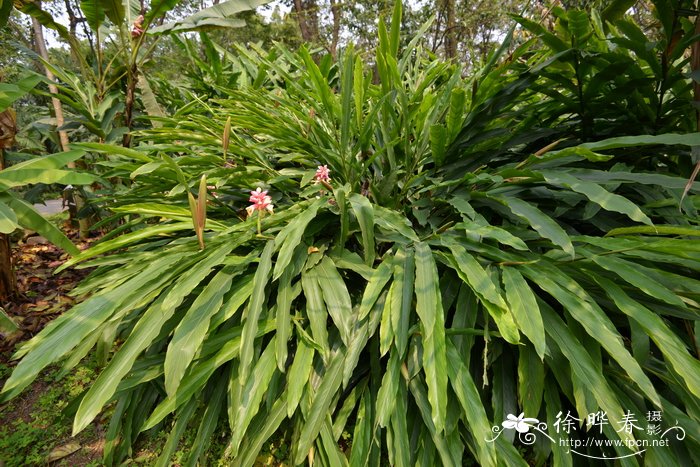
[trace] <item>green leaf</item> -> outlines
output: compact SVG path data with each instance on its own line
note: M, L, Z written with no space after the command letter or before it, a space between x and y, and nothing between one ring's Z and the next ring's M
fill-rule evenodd
M0 234L10 234L15 230L20 227L18 220L14 211L5 203L5 199L0 200Z
M306 312L310 325L314 341L320 346L325 354L328 349L327 313L323 303L322 292L318 280L315 268L309 271L302 273L301 281L304 294L306 298Z
M329 364L313 397L313 401L306 417L306 420L300 433L294 460L295 465L301 464L307 456L312 445L321 430L321 426L324 422L333 399L341 385L342 381L343 367L345 356L344 350L340 348L331 359Z
M149 29L148 34L156 34L180 32L199 30L205 29L207 26L226 27L241 27L246 25L244 21L230 18L231 16L243 11L253 10L259 6L269 2L271 0L229 0L201 10L191 15L179 20Z
M241 341L239 368L239 382L243 386L249 378L250 368L253 361L254 341L257 333L258 321L263 309L265 297L265 292L269 278L271 267L271 259L274 249L274 241L268 241L261 255L260 260L253 281L253 290L247 310L244 313L242 318L243 330Z
M164 282L172 279L167 273L179 258L171 256L166 256L151 263L144 269L119 287L100 292L75 306L68 312L55 319L39 334L24 345L17 357L24 355L3 388L2 393L3 397L12 397L33 381L42 369L59 359L83 341L89 334L93 332L117 310L123 313L129 312L153 291L160 292Z
M374 305L385 286L391 277L392 273L392 266L391 261L385 260L373 271L371 276L368 281L364 291L360 305L358 320L362 320L367 316Z
M643 292L652 297L663 301L669 304L683 308L686 306L682 299L670 290L660 284L648 274L654 270L645 266L608 255L594 255L589 258L601 267L614 273Z
M125 13L124 2L121 0L104 0L102 1L98 0L105 13L112 23L118 27L120 27L125 17Z
M208 329L211 317L219 310L223 302L223 296L229 290L234 274L229 270L223 268L209 283L195 300L176 328L167 350L164 365L166 393L172 397L177 389L184 374L204 340Z
M700 236L700 229L689 226L678 226L661 225L657 226L640 226L616 228L609 231L606 235L606 237L621 235L633 235L637 234L652 235L671 235L694 236Z
M436 166L440 167L444 161L445 156L448 133L447 129L442 125L437 124L430 127L430 135L431 149Z
M582 180L562 172L546 171L540 171L547 182L557 185L561 185L584 195L593 202L597 204L607 211L618 212L626 215L631 219L635 221L644 223L648 225L652 225L652 221L641 210L638 206L626 198L608 191L598 184Z
M404 355L407 348L409 336L408 334L410 322L413 310L413 302L415 269L415 265L413 251L401 249L395 254L394 277L394 282L397 292L400 291L401 295L401 303L400 307L392 307L392 327L395 337L396 347L401 355Z
M535 296L531 288L519 272L515 268L509 267L501 267L502 277L507 300L510 306L510 309L519 327L532 343L540 359L543 361L546 347L544 325Z
M149 346L158 335L163 325L174 313L177 307L203 279L207 277L213 268L224 260L226 255L232 250L233 245L225 245L212 251L192 268L180 276L167 293L162 295L142 316L125 342L85 395L76 414L73 427L74 434L80 432L90 423L103 407L112 397L120 381L131 369L137 356Z
M195 438L192 444L185 467L197 467L199 459L211 442L211 438L218 424L219 416L225 403L226 385L226 378L220 378L215 385L212 393L207 400L203 416Z
M305 209L282 229L277 236L275 240L276 248L280 248L273 274L273 280L277 280L281 275L291 260L295 249L299 244L308 225L316 216L318 209L324 204L324 200L318 200Z
M99 181L99 177L90 174L54 169L18 169L17 166L0 171L0 190L4 186L9 188L31 184L43 183L45 184L80 185L84 185Z
M100 28L105 16L105 12L102 5L104 2L97 0L80 0L80 8L83 13L85 20L92 30L96 31Z
M541 303L540 307L544 319L548 324L546 330L547 334L559 348L570 364L573 372L577 374L581 381L587 381L601 409L605 410L610 420L620 420L624 413L623 409L604 375L599 370L584 347L568 328L558 315L554 313L548 305ZM633 436L620 429L619 436L623 439L629 439Z
M216 353L212 357L202 362L197 362L186 374L181 383L175 396L166 398L155 408L141 430L145 431L153 427L163 420L166 416L191 399L193 395L199 393L214 372L223 365L239 355L241 340L242 327L234 327L216 336L205 343L201 354L206 356ZM257 337L262 336L274 330L276 326L273 319L259 323Z
M6 334L10 334L17 331L19 328L9 315L8 316L4 309L0 307L0 331Z
M575 254L573 246L569 237L563 229L549 216L531 204L517 198L507 197L495 198L501 202L511 210L511 212L526 222L543 237L551 240L555 245L559 246L573 258Z
M540 287L562 304L577 321L581 324L588 334L601 344L629 375L653 403L659 405L659 397L652 383L636 361L625 347L621 336L608 316L590 297L580 285L569 277L561 273L557 274L554 270L540 270L527 266L521 266L520 270L524 273ZM581 381L591 381L583 377Z
M374 213L372 205L366 197L353 193L349 198L351 205L359 224L362 235L362 239L365 261L367 265L372 266L375 258L374 222Z
M80 262L103 253L124 247L150 237L166 234L182 230L192 230L192 223L177 223L175 224L155 225L151 227L147 227L128 234L125 234L111 240L97 244L85 251L67 261L54 272L57 273Z
M700 362L688 352L688 348L664 322L662 318L637 301L633 300L618 286L614 282L599 276L594 276L594 278L615 303L618 308L632 320L639 324L647 335L653 340L664 356L678 374L685 380L687 387L696 397L700 397Z
M484 435L490 433L491 427L477 388L468 369L464 364L454 344L448 338L447 345L447 368L450 384L456 395L468 424L472 433L482 433L473 437L477 447L477 458L480 465L485 466L496 466L496 455L493 443L488 443Z
M460 277L476 294L484 304L496 323L503 338L513 344L519 344L519 333L514 318L505 301L490 276L473 256L463 247L452 241L446 241L453 255L452 265Z
M28 93L38 85L44 78L38 74L32 73L24 76L15 83L0 83L0 114L7 109L16 101ZM6 22L7 18L3 12L7 9L8 16L12 6L12 2L8 0L3 0L2 6L0 6L0 28L5 27L2 23Z
M21 226L35 231L57 246L73 256L78 255L80 252L76 246L66 237L64 233L60 230L51 222L47 220L30 205L9 192L10 196L4 196L0 193L0 225L2 222L2 214L3 202L6 202L9 207L13 209L17 219L17 223ZM0 233L3 229L0 227Z
M153 0L150 5L150 7L145 16L145 20L150 23L153 20L159 18L164 15L178 4L178 0Z
M332 260L325 256L315 268L316 276L323 295L327 310L340 333L341 338L347 347L350 339L352 312L352 305L349 293L345 283L336 268Z
M415 290L416 298L416 311L420 319L423 349L423 363L431 409L432 419L435 429L438 433L444 430L447 407L447 364L445 342L445 325L441 298L439 292L438 273L429 245L421 242L416 244L415 260L416 268Z
M540 411L543 399L546 367L541 356L536 353L531 346L520 346L518 350L519 354L518 369L518 390L520 404L524 413L532 417L537 417Z
M379 206L374 206L374 220L376 224L390 232L396 231L407 239L413 241L419 241L418 237L413 229L409 219L395 211Z
M306 344L301 338L298 342L297 350L287 376L288 385L287 394L287 414L290 419L297 408L303 394L304 387L307 386L311 373L314 354L314 349Z
M274 403L268 412L258 415L253 422L249 431L251 434L244 444L241 450L242 454L233 460L232 465L236 467L243 466L249 467L253 465L258 454L262 449L265 442L277 431L285 417L285 407L286 403L285 398L286 393L283 393Z
M237 455L244 435L253 418L256 414L274 373L276 368L275 359L275 337L273 337L261 355L249 379L243 383L240 395L241 404L234 407L235 413L235 422L232 431L232 438L233 456Z

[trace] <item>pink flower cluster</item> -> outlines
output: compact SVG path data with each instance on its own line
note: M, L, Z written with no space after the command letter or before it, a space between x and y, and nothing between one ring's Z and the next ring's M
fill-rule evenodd
M272 203L271 197L267 195L268 191L262 191L262 188L258 188L254 191L250 191L251 195L248 202L253 203L245 209L250 217L255 211L260 211L262 212L267 211L273 213L274 206Z
M314 179L316 184L323 182L327 183L331 181L330 175L330 171L326 164L321 166L318 166L317 170L315 174Z
M142 35L145 31L143 28L144 17L143 15L139 15L134 22L133 25L131 32L131 36L135 39Z

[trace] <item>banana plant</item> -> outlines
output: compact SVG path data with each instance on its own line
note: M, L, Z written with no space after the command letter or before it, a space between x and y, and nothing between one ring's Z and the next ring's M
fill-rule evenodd
M33 230L42 235L50 241L72 255L76 255L79 251L71 241L56 227L16 194L12 190L32 184L40 183L49 184L76 185L89 184L99 180L97 176L63 169L64 165L79 159L86 153L82 150L75 150L32 159L12 166L0 171L0 233L7 234L11 233L18 228L25 228Z

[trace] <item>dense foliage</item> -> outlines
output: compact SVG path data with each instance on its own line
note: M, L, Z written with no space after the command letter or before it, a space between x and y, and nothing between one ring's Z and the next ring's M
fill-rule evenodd
M685 440L635 456L626 446L584 448L587 456L625 456L624 465L689 465L699 446L700 367L697 344L700 254L698 221L699 183L688 183L692 153L700 138L693 130L692 89L685 49L698 38L681 10L672 18L662 15L659 37L650 38L625 17L605 24L595 12L555 9L556 27L551 31L520 17L524 39L505 62L498 53L469 81L455 64L433 58L420 34L401 48L401 5L397 2L389 28L379 22L379 43L370 70L350 46L335 58L285 48L224 50L204 36L210 60L193 63L199 78L159 99L172 115L152 118L153 127L136 132L133 149L98 142L75 145L102 156L105 179L126 181L104 206L114 213L101 224L113 227L105 239L63 265L96 268L74 294L85 299L17 351L18 365L2 390L3 399L18 395L46 367L60 361L65 372L91 354L104 366L96 382L75 401L74 432L82 431L104 410L111 415L104 462L116 465L126 458L141 432L167 429L171 433L157 465L166 465L188 426L198 428L187 465L200 462L212 437L228 437L227 454L235 465L252 465L264 442L275 435L289 438L295 466L309 459L322 465L489 465L573 464L572 449L543 439L530 446L493 433L491 427L520 412L553 425L562 411L578 418L603 410L611 420L659 411L686 429ZM601 429L606 439L651 439L646 431L626 432L611 424ZM339 443L345 431L352 432L350 447Z

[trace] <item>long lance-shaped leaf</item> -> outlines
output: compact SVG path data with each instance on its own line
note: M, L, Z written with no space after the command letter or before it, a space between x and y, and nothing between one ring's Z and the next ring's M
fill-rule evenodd
M454 258L451 262L458 274L472 289L482 301L495 321L503 338L510 343L519 344L519 333L513 317L506 303L489 275L474 257L463 247L451 241L449 247Z
M171 464L171 457L176 451L180 440L184 434L188 424L198 405L197 400L191 399L179 413L171 431L166 441L162 451L154 466L155 467L169 467Z
M274 241L268 241L261 255L260 261L253 282L253 290L248 308L243 317L243 330L241 342L239 370L239 382L243 386L249 377L250 369L253 361L254 341L257 333L258 321L263 309L265 296L265 291L269 278L271 267L271 259L274 248Z
M103 407L112 397L121 379L130 371L137 356L152 343L167 320L172 316L179 305L204 278L208 276L212 269L223 261L225 257L232 249L232 245L225 245L215 250L181 277L166 294L147 310L138 322L127 340L97 379L83 399L76 414L73 427L74 433L78 433L90 423Z
M14 170L6 169L0 172L0 188L4 187L9 188L31 184L43 183L45 184L84 185L99 181L98 177L94 175L63 170L58 169L48 170L41 168L24 168Z
M496 466L496 455L493 444L486 442L485 437L478 434L485 434L490 432L490 424L476 386L468 370L453 343L448 338L447 345L447 371L449 376L450 384L454 391L461 406L466 422L470 425L471 432L475 434L473 438L477 448L479 464L483 466Z
M324 359L328 349L327 313L323 303L322 294L315 269L310 270L302 273L301 281L304 294L306 301L306 314L309 320L312 335L315 342L320 345L320 349L324 352Z
M301 464L307 456L312 445L320 431L332 401L340 387L342 382L343 370L343 363L345 359L345 352L341 347L332 357L315 394L305 422L300 434L294 461L295 465Z
M696 397L700 397L700 363L697 359L690 355L686 346L669 328L664 322L662 318L637 301L632 299L617 285L611 281L599 276L594 276L595 279L615 303L617 307L631 319L639 324L647 335L653 340L664 356L674 369L685 381L688 388Z
M305 343L301 338L298 343L296 354L288 373L287 379L288 383L287 396L287 414L290 419L297 408L302 397L304 388L308 383L312 368L314 353L314 349Z
M122 248L147 238L151 237L183 230L191 229L193 227L188 223L177 223L175 224L155 225L151 227L147 227L106 242L100 243L77 255L67 261L54 272L57 273L84 260L113 250Z
M239 326L228 330L208 341L203 348L202 355L216 354L203 362L196 362L186 374L174 396L165 398L153 411L141 430L145 431L152 428L183 404L190 400L194 394L198 394L214 372L223 365L239 355L242 327ZM259 322L257 337L262 336L274 330L275 326L274 320Z
M372 206L370 202L366 197L356 194L352 194L349 198L351 205L360 226L364 251L365 263L370 266L374 263L375 255L374 224L374 215Z
M519 327L532 343L540 359L544 359L545 347L546 349L544 326L537 302L531 288L519 272L515 269L511 267L502 267L502 278L507 299L511 310Z
M192 361L196 352L201 346L209 327L210 318L220 309L223 302L223 296L229 289L235 273L225 268L214 277L195 300L176 329L168 346L164 364L166 393L171 397L175 393L186 370Z
M394 280L396 291L401 291L401 302L400 307L392 307L392 328L394 332L396 347L401 355L404 355L408 345L408 335L411 316L413 308L414 283L415 275L415 263L413 250L407 250L401 249L395 254Z
M277 280L281 275L292 259L295 249L300 243L305 230L308 225L315 217L318 210L324 202L323 200L317 200L291 221L287 225L277 236L275 240L276 247L280 249L276 262L273 275L273 280Z
M52 223L48 221L30 205L24 201L16 197L10 192L8 197L4 194L0 194L0 202L6 202L8 206L12 208L17 218L17 222L25 228L32 229L43 236L55 245L61 248L73 256L79 254L78 248Z
M591 298L577 282L562 273L557 273L554 268L544 268L540 270L527 266L521 266L520 270L563 305L576 320L582 325L586 332L599 342L630 376L655 405L660 405L658 393L649 379L637 362L625 347L621 337L610 319ZM583 381L588 381L584 377Z
M419 410L419 413L432 440L439 453L442 465L458 465L460 461L452 458L450 450L447 441L441 432L437 429L433 423L431 413L431 405L429 401L430 397L426 392L425 384L420 377L410 377L407 369L404 364L401 369L402 374L407 383L413 397ZM418 261L418 254L416 258Z
M672 305L685 308L685 304L680 297L656 281L648 273L650 268L621 259L610 256L593 255L590 259L603 268L615 273L623 279L648 295Z
M546 328L547 334L558 347L570 363L572 371L576 373L582 381L588 381L591 390L595 396L599 405L607 414L610 420L621 419L624 413L619 401L604 376L599 370L584 347L568 328L559 316L544 302L539 302L543 317L548 324ZM633 436L624 430L620 430L618 436L622 439L633 439Z
M232 432L232 452L234 456L238 454L241 443L250 423L259 410L259 406L268 387L276 368L275 359L275 337L273 337L261 355L249 379L245 382L240 394L240 398L241 404L235 407L235 420Z
M365 288L360 305L358 320L364 319L370 312L389 279L391 278L392 272L391 262L385 260L374 270Z
M178 258L168 256L152 262L148 267L117 288L101 292L79 304L50 323L43 331L28 342L19 350L15 358L25 355L6 382L1 393L4 400L13 397L34 380L41 370L60 358L83 341L91 333L118 310L127 312L140 304L144 297L155 291L159 292L171 277L167 272L171 268Z
M252 467L258 454L261 450L265 441L267 441L278 429L285 417L286 393L283 393L275 402L268 412L262 413L257 416L251 425L249 437L243 445L242 454L235 459L232 464L235 467Z
M212 436L218 424L219 415L222 410L225 403L226 385L226 378L220 378L216 383L210 397L207 401L203 416L186 463L184 467L197 467L199 459L211 442Z
M428 399L431 405L432 421L437 432L443 432L447 408L447 367L445 341L445 324L441 298L440 298L437 269L429 246L422 242L416 244L415 258L416 270L415 288L416 300L416 311L420 319L423 349L423 363L428 389Z
M510 209L513 213L527 223L543 237L552 241L555 245L559 246L573 258L575 254L573 246L569 237L563 229L549 216L531 204L518 198L508 197L494 198Z
M618 212L626 215L631 219L648 225L652 225L652 221L636 204L624 197L610 192L605 189L601 186L595 183L578 179L564 172L544 171L540 171L547 182L557 185L561 185L584 195L591 201L597 204L607 211Z
M353 314L350 296L346 285L336 268L332 260L325 256L315 268L319 285L322 291L324 301L329 314L339 331L344 344L348 346L351 330L351 323L354 321L352 315Z

